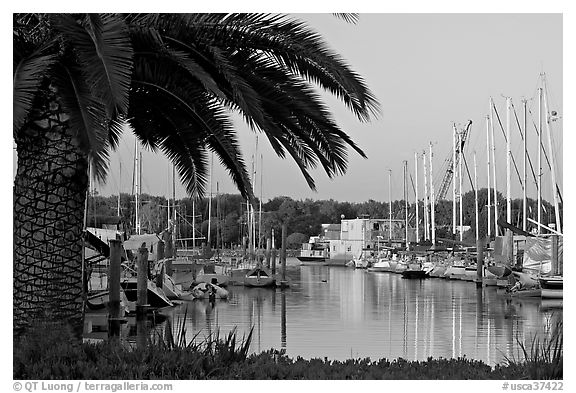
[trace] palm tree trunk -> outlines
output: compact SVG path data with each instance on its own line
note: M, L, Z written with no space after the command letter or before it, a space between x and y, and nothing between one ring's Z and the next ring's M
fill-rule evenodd
M15 338L35 324L68 324L76 337L81 337L84 317L84 298L82 281L82 239L84 207L88 182L88 162L86 154L81 152L75 133L69 127L55 100L49 100L49 104L33 113L34 121L30 122L16 137L18 160L17 173L14 186L14 253L13 324Z

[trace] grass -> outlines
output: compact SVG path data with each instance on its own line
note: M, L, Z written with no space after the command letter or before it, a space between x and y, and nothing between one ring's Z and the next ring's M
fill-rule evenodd
M47 330L41 326L34 329L27 335L15 340L13 366L13 379L162 379L181 380L204 379L303 379L307 380L330 379L400 379L405 380L428 379L477 379L562 379L562 325L557 327L549 340L544 341L533 339L528 347L518 341L523 359L508 359L503 364L492 367L480 361L463 358L453 359L429 358L425 361L409 361L401 358L393 360L381 359L374 361L368 358L337 361L316 358L308 360L300 357L290 358L284 352L272 349L258 354L249 354L253 331L239 339L236 330L221 338L218 330L201 341L195 336L190 340L186 340L185 317L176 328L176 334L172 334L172 327L168 322L163 332L157 331L149 337L147 344L143 347L131 344L108 341L97 343L75 344L71 336L56 329Z
M547 331L543 339L535 335L526 343L517 336L516 341L518 348L519 355L515 356L505 357L505 363L510 368L521 368L525 370L524 378L533 380L554 379L563 379L563 320L558 320Z

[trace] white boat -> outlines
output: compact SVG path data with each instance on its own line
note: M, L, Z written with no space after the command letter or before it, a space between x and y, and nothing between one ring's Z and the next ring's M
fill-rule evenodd
M170 307L174 305L167 297L165 293L162 289L157 287L155 283L150 280L147 280L147 293L148 303L151 307L156 308ZM129 277L131 278L121 279L121 286L126 294L126 298L131 302L137 302L137 277Z
M474 281L477 277L477 266L475 265L470 265L465 268L465 272L463 277L461 277L461 280L468 281Z
M521 288L526 289L537 288L541 287L540 286L537 275L533 273L529 272L523 272L513 271L513 274L515 278L520 284Z
M247 272L244 278L244 285L248 287L276 287L276 281L274 277L270 272L270 271L262 266L258 266L248 272Z
M303 243L301 246L300 254L297 258L300 262L301 265L326 265L326 260L329 259L329 242L321 241L319 236L312 236L308 243Z
M88 295L86 302L87 312L93 313L104 312L108 312L109 296L109 291L105 290L94 293ZM120 307L122 315L128 314L131 310L135 308L133 305L131 305L122 289L120 289Z
M402 272L406 270L408 268L408 264L406 262L402 261L397 261L397 262L394 268L394 273L402 274Z
M198 272L195 279L194 284L203 283L214 283L221 287L225 287L229 285L230 279L230 275L225 273L224 268L220 266L211 263L209 264L205 264ZM216 280L216 282L213 281Z
M372 265L373 266L367 268L368 273L369 272L389 272L393 269L392 268L389 260L385 258L381 258L376 262Z
M465 275L465 266L462 261L454 261L452 265L449 266L446 270L444 274L444 277L450 279L462 279Z
M169 299L180 299L185 294L181 286L181 285L175 283L173 279L168 274L163 274L163 280L162 289L168 298Z
M210 299L211 297L214 299L227 299L229 294L227 290L216 285L208 283L203 282L195 286L191 291L192 295L195 299Z

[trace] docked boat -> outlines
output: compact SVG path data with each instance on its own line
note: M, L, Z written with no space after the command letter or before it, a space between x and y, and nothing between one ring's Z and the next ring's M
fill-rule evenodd
M367 268L368 273L369 272L390 272L392 269L390 262L390 260L384 258L380 258L377 262L375 262L372 266Z
M204 282L205 283L214 283L214 280L216 280L216 284L221 287L228 287L230 280L230 275L225 273L224 267L211 263L209 264L205 264L198 272L194 281L194 285Z
M191 291L192 295L195 299L227 299L229 294L227 290L217 285L203 282L195 286Z
M411 279L423 279L428 277L428 273L423 269L421 264L419 263L410 263L405 270L401 272L402 276L402 278Z
M87 309L91 312L95 312L106 311L110 300L109 291L100 291L95 293L89 294L86 300L86 305ZM134 307L128 300L123 290L120 290L120 307L123 314L128 314Z
M497 286L497 283L498 277L496 276L486 268L484 268L484 273L482 281L484 286Z
M406 270L408 267L407 263L406 263L402 261L397 261L397 262L394 268L393 272L398 274L402 274L402 272Z
M247 272L244 278L244 285L248 287L276 287L276 281L274 277L270 272L270 271L262 266L257 266L257 267Z
M167 298L173 300L183 298L184 292L181 285L175 283L173 279L168 274L163 274L163 278L162 289L166 295Z
M563 276L543 276L539 278L539 282L541 289L541 297L544 299L563 299Z
M157 287L155 283L148 279L147 284L147 292L148 304L153 308L157 308L170 307L174 305L167 297L165 293L162 289ZM121 286L129 302L137 302L137 277L130 277L121 281Z
M540 286L537 275L534 274L529 272L525 272L513 271L514 278L520 283L521 288L526 289L537 288L541 287Z
M300 262L301 265L325 265L327 260L329 257L329 243L327 242L320 241L318 237L311 237L309 242L303 243L301 247L300 254L297 258Z
M505 265L497 264L499 265L491 265L487 266L487 270L493 275L498 278L503 278L509 276L512 272L511 268L509 266Z
M461 261L455 261L451 266L447 267L447 268L444 274L444 278L446 278L456 280L462 279L465 275L465 267L462 263Z
M437 265L430 271L429 275L430 277L439 278L443 277L446 271L446 266L441 265Z
M512 297L524 297L537 298L541 297L541 289L539 288L528 288L526 289L512 290L508 292L508 295Z
M474 281L477 277L477 266L475 265L470 265L465 267L464 277L461 277L461 280L468 281Z

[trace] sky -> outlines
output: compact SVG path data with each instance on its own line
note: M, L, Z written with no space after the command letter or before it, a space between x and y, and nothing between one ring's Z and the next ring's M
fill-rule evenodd
M429 142L433 144L434 185L437 192L447 168L446 160L451 154L452 126L463 127L469 120L473 121L465 150L468 168L473 178L473 153L477 154L479 188L486 187L486 117L489 99L493 97L504 128L506 124L505 96L510 96L518 114L522 116L522 99L528 99L527 105L536 117L536 95L540 74L545 72L548 85L550 109L558 112L560 118L552 126L554 156L557 161L557 180L563 189L563 45L564 16L561 8L537 9L531 14L485 13L442 13L441 5L436 13L385 13L376 9L361 13L358 24L349 24L329 13L310 12L290 13L292 17L304 20L362 77L380 103L381 114L367 123L361 123L335 98L325 93L325 99L338 123L367 155L366 160L350 149L347 174L330 179L321 169L311 170L318 190L311 191L293 160L277 158L263 135L259 139L256 163L258 170L255 193L265 201L281 194L297 199L309 198L359 202L370 200L387 201L390 193L393 200L403 198L403 161L407 160L411 183L415 182L414 154L418 152L419 198L423 198L422 152L429 154ZM111 155L110 171L106 184L95 184L95 189L103 196L132 191L132 175L134 160L134 137L126 132L118 150ZM166 157L143 150L143 177L142 192L157 195L172 195L171 167ZM495 120L496 160L499 190L505 194L506 170L504 133ZM255 134L238 117L235 122L246 163L249 167L255 150ZM236 189L216 158L213 173L213 191L228 193L237 193ZM522 174L522 146L518 130L512 120L512 151ZM550 171L544 167L542 174L544 198L551 199ZM533 128L528 131L529 153L536 166L536 135ZM518 177L512 168L512 197L521 197L521 189ZM535 182L529 178L527 190L529 197L536 197ZM176 198L187 196L178 179L176 183ZM466 174L463 183L463 193L472 188ZM13 175L17 161L13 152ZM414 199L413 185L408 198ZM388 184L389 169L391 173L391 188ZM266 6L254 10L268 11ZM535 117L528 117L529 125ZM548 150L547 139L542 140Z
M371 199L385 201L389 198L388 174L391 169L391 196L393 200L403 198L403 161L407 159L411 182L415 182L414 155L418 153L419 197L423 198L423 178L422 151L429 153L429 142L433 144L434 185L437 192L447 168L446 160L451 154L453 123L461 130L469 120L473 120L465 150L470 177L474 176L473 153L477 154L478 186L486 187L486 118L489 106L489 97L493 98L504 129L506 125L505 96L511 97L518 116L522 118L522 99L528 99L527 106L534 116L527 119L537 121L537 91L541 72L546 74L550 109L558 112L560 119L552 124L553 148L557 162L557 180L562 186L563 42L563 18L561 14L403 14L361 13L358 24L349 24L330 14L306 14L290 15L308 22L309 26L321 34L329 46L343 57L353 70L363 78L380 103L381 114L368 123L361 123L335 98L326 94L325 99L338 123L366 153L367 160L350 150L347 174L330 179L321 169L311 171L318 187L316 193L310 189L293 160L277 158L264 136L259 137L256 165L258 169L256 191L265 201L276 196L285 195L297 199L309 198L359 202ZM107 184L94 186L103 195L131 192L134 150L134 137L127 132L118 150L112 157ZM157 195L172 195L171 167L166 157L143 150L143 177L142 192ZM506 192L506 168L504 135L495 117L496 162L499 191ZM255 151L256 134L239 119L235 120L246 164L250 166ZM216 182L221 193L237 193L225 170L214 159L212 190L216 193ZM512 116L511 138L512 152L522 175L522 142ZM529 152L535 166L537 158L536 133L532 127L528 133ZM544 199L551 198L549 170L545 168L542 179ZM521 197L521 189L518 177L512 168L512 197ZM528 178L528 196L536 197L534 181ZM177 179L176 198L185 197L185 191ZM471 189L469 178L467 174L463 178L463 193ZM411 186L408 199L414 198L414 190ZM542 140L548 150L547 138Z

